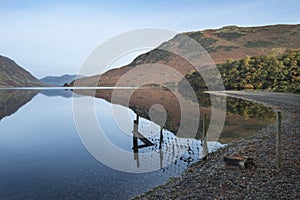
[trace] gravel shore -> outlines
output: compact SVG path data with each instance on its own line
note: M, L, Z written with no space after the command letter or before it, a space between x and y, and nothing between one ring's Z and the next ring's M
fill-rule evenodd
M209 155L206 161L201 161L189 167L181 177L172 179L165 184L134 198L137 199L300 199L300 130L299 99L300 95L269 93L266 96L262 93L229 93L226 95L258 102L271 106L276 110L282 111L282 169L276 169L276 126L271 126L260 131L257 135L229 145ZM237 167L225 166L223 159L225 155L237 154L254 158L255 167L248 169L244 169Z

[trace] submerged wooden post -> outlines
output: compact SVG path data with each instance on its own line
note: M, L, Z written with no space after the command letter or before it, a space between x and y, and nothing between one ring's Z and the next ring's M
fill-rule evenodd
M282 159L281 148L282 144L281 133L281 118L282 120L281 112L278 111L276 114L277 124L276 142L276 165L277 169L281 169L282 165Z
M160 133L160 139L159 144L160 158L160 169L164 168L163 167L163 153L162 149L163 137L163 129L161 126Z
M133 132L133 137L135 137L140 140L146 145L143 146L150 146L154 145L154 144L140 133L139 133L138 129L139 123L139 116L137 115L136 121L135 119L133 125L133 129L132 134ZM138 148L141 148L141 146L138 146Z
M161 127L160 134L160 138L159 149L162 149L163 137L163 130Z
M134 136L133 137L133 147L134 153L138 153L138 138Z
M139 124L139 115L137 113L136 118L136 123Z

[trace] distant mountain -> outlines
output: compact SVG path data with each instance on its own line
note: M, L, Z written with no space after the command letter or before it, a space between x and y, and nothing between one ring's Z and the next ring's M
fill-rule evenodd
M53 85L62 86L66 83L70 83L71 82L77 78L83 78L83 76L79 75L73 75L65 74L67 75L57 76L47 76L39 80L44 83Z
M122 86L133 86L145 83L149 80L167 80L170 74L168 73L161 72L161 69L157 64L165 65L174 69L184 76L194 71L194 67L186 60L179 56L170 52L175 52L182 47L186 47L186 43L182 36L189 36L200 44L209 54L215 63L218 64L224 63L228 60L240 60L248 56L261 56L269 54L273 52L277 52L284 53L287 49L300 49L300 24L296 25L275 25L255 27L245 27L229 26L218 29L210 29L201 31L187 32L178 34L172 39L162 44L157 48L139 56L130 64L119 68L108 71L101 75L97 75L76 80L76 86L114 86L119 80L122 77ZM157 65L150 70L136 74L130 74L123 76L125 74L132 69L140 67L145 64L153 64ZM190 49L187 53L193 56L193 49ZM199 66L203 66L203 63L198 63ZM174 80L175 83L182 79ZM160 74L157 74L159 69Z
M0 87L26 87L41 86L45 86L45 84L41 82L31 74L27 71L18 65L17 63L10 59L6 57L0 55Z

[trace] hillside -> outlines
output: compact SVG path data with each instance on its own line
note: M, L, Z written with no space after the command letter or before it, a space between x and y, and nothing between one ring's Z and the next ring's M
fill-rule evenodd
M281 54L269 54L262 56L257 56L251 57L247 56L243 59L237 61L229 60L224 63L216 65L220 72L226 90L260 89L265 89L274 91L300 93L300 50L289 50ZM202 91L207 89L204 81L198 72L193 72L185 77L191 84L194 89ZM179 86L185 86L182 82Z
M77 78L81 78L84 76L74 75L64 74L66 75L58 76L47 76L39 80L44 83L53 85L62 86L66 83L70 83L71 82Z
M0 87L20 87L45 86L45 84L44 84L37 79L31 74L27 71L18 65L17 63L10 59L6 57L0 55Z
M300 25L270 25L272 26L250 27L245 27L229 26L218 29L212 29L200 31L181 33L191 37L204 47L216 64L220 64L225 62L228 60L239 60L245 58L247 55L251 57L256 56L263 56L275 51L284 52L289 49L295 49L300 48ZM101 75L101 80L99 75L84 78L76 81L76 86L114 86L123 75L134 67L138 67L144 64L154 63L159 64L163 64L173 68L184 76L190 73L194 68L187 61L176 55L160 49L155 49L147 53L138 56L133 62L126 66L116 69L111 70ZM163 73L157 74L157 67L154 66L152 69L148 69L146 73L137 74L129 76L123 82L123 86L131 86L145 83L145 80L166 80L169 76L169 74ZM180 33L172 39L162 44L160 48L175 50L185 45L180 39ZM179 82L181 79L174 79L174 82Z
M222 63L230 59L235 60L239 60L243 58L247 55L251 57L256 56L265 55L271 52L274 48L295 49L300 47L300 24L296 25L276 25L256 27L245 27L229 26L214 30L208 30L197 32L191 32L185 33L200 43L207 51L213 59L216 64Z

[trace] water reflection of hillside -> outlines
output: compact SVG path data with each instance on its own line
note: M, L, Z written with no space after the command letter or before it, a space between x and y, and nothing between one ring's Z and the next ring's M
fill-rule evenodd
M33 97L39 93L39 91L37 90L0 90L0 120L7 116L9 116L16 112L17 110L27 103L32 100Z
M18 111L18 109L32 100L36 95L40 93L46 96L51 97L55 97L60 96L64 98L71 98L78 97L70 90L68 90L54 89L49 88L45 90L29 89L4 89L0 90L0 120L5 117L13 114Z
M153 105L158 104L162 105L165 109L167 113L167 119L164 125L154 120L151 121L176 134L180 125L181 117L180 106L178 102L178 97L188 99L185 94L180 93L175 95L176 91L171 91L167 89L157 88L153 88L149 89L141 89L135 90L129 101L129 106L127 104L127 100L126 98L129 92L128 90L121 90L114 94L113 102L111 99L113 90L80 90L74 91L77 93L94 96L104 99L110 102L128 107L140 116L146 119L150 119L149 114L149 110ZM259 130L272 124L275 122L275 114L272 109L256 103L228 97L227 100L227 111L225 124L221 135L219 141L223 143L230 143L255 134ZM198 93L198 98L200 113L200 117L207 113L209 121L211 114L211 106L209 94L202 93ZM192 115L190 116L185 116L191 124L194 123L199 123L196 138L203 139L203 121L202 117L196 118ZM183 127L183 131L189 132L189 127ZM190 101L191 105L196 102Z

